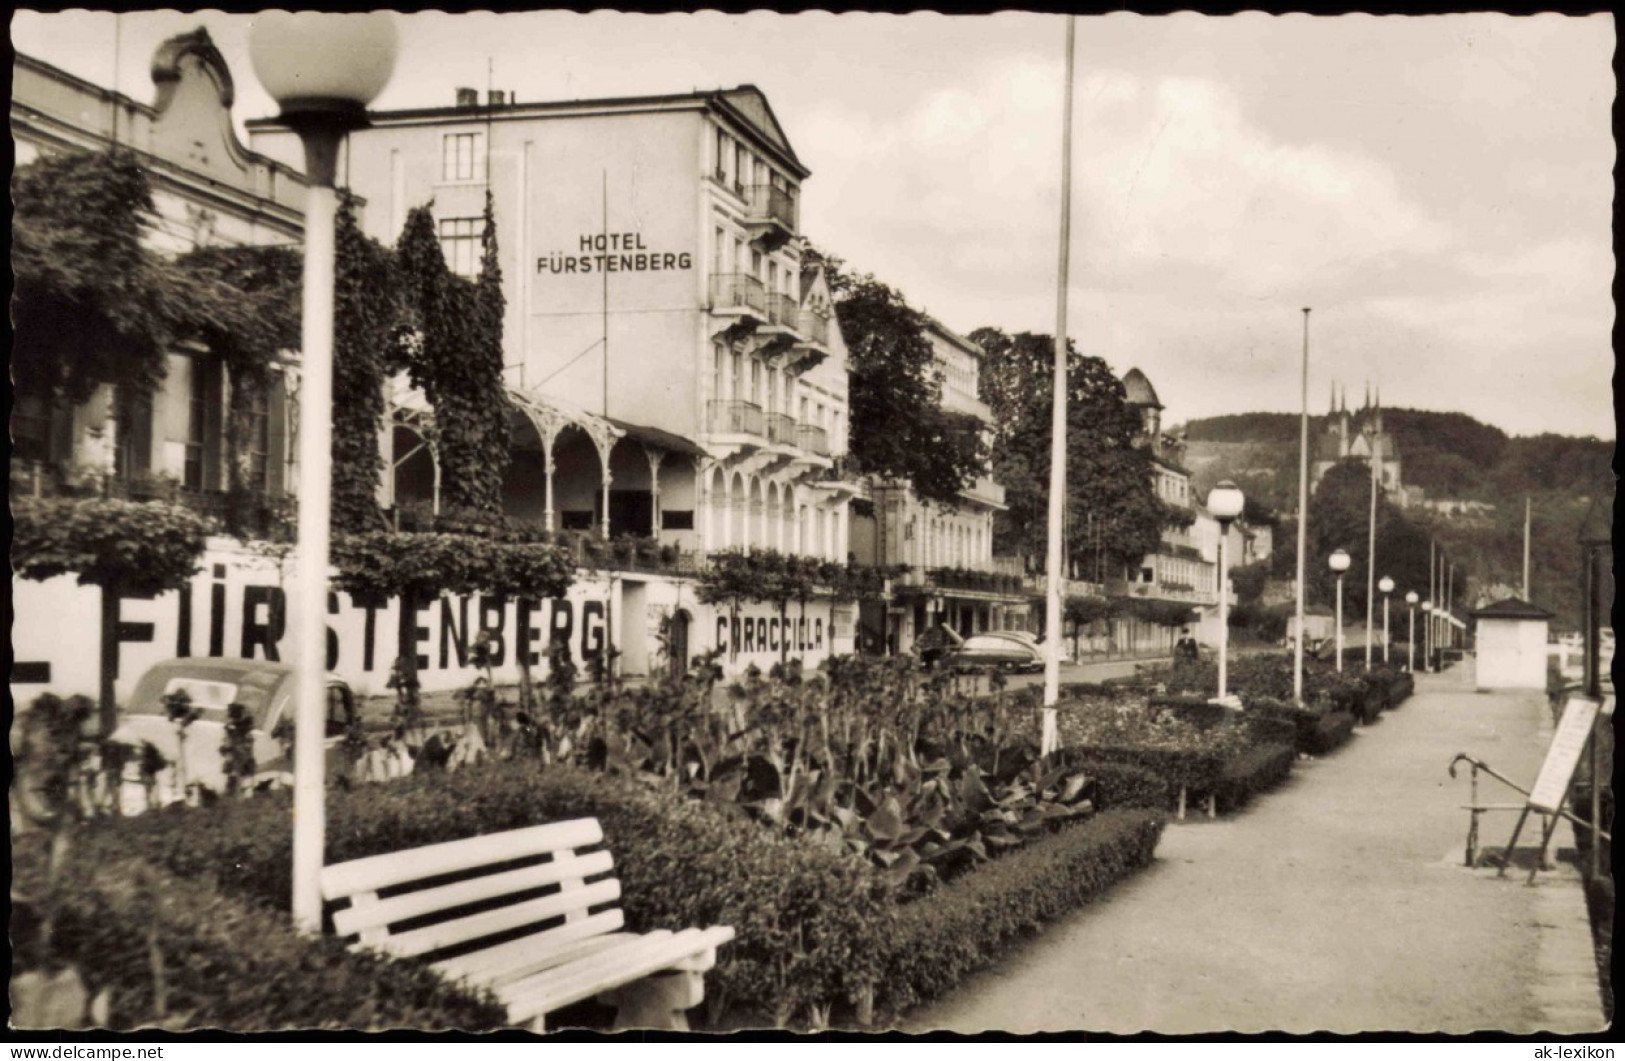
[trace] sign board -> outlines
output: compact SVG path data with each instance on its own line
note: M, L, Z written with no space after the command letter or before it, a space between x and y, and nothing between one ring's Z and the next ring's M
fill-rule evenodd
M1572 696L1566 704L1545 760L1527 801L1532 810L1554 813L1564 800L1571 779L1589 738L1600 707L1599 702Z

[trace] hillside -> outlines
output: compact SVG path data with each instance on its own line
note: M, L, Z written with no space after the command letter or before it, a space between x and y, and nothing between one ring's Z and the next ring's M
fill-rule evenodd
M1472 572L1472 583L1498 598L1521 583L1524 501L1527 496L1532 507L1531 594L1536 602L1558 613L1560 626L1577 627L1581 615L1578 530L1595 497L1610 511L1615 487L1613 440L1553 435L1515 437L1464 414L1410 409L1383 409L1384 427L1397 437L1405 484L1424 488L1429 501L1452 499L1493 506L1467 515L1413 507L1405 515L1451 551L1458 564ZM1277 511L1289 515L1297 506L1299 418L1292 413L1244 413L1192 421L1186 425L1186 459L1198 497L1223 477L1235 480L1249 496ZM1311 439L1324 427L1324 417L1311 417Z

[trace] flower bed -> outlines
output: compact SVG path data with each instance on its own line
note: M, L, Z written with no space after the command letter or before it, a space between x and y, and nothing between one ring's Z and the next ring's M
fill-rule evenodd
M58 889L49 957L41 947L39 904L14 901L11 928L14 970L39 969L63 960L78 967L90 995L111 992L105 1027L123 1031L154 1025L171 1030L226 1027L243 1031L319 1028L422 1027L486 1030L504 1026L505 1010L486 994L451 985L426 968L348 950L335 938L297 935L286 914L217 890L211 882L172 873L132 857L91 858L70 855ZM37 896L45 876L42 841L13 847L14 888ZM288 808L280 805L285 826Z
M1090 821L1041 839L899 911L881 943L883 971L877 1003L894 1012L945 993L969 973L991 963L1009 947L1034 934L1045 923L1063 917L1150 862L1164 825L1159 815L1140 810L1106 811Z

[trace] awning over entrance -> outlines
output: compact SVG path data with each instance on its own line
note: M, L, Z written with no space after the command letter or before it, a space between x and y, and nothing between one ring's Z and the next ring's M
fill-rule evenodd
M710 457L709 453L697 443L682 436L652 426L635 424L610 417L607 422L625 436L638 440L650 446L670 452L697 457Z

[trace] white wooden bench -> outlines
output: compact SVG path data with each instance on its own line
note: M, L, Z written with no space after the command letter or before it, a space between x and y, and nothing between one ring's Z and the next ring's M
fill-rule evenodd
M355 947L374 949L395 957L424 959L449 979L489 988L508 1009L510 1021L543 1032L547 1013L595 996L617 1008L616 1027L688 1030L685 1010L703 1001L703 973L714 965L716 948L735 937L731 926L631 934L623 930L619 880L609 875L614 863L608 850L582 851L603 843L602 828L596 819L580 819L470 838L328 866L322 872L322 892L328 902L348 901L332 915L337 934L356 937Z

